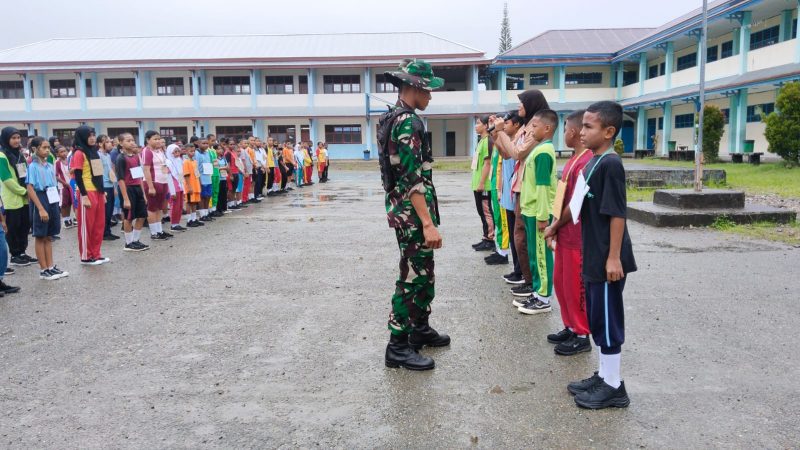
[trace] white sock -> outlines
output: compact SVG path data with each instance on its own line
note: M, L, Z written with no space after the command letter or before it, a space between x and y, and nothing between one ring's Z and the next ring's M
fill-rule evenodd
M194 213L190 213L189 218L191 221L195 221L197 219L196 214L196 213L192 212Z
M605 378L605 374L604 359L601 351L601 347L597 345L598 359L598 376L602 378Z
M508 256L508 250L497 249L496 252L501 256Z
M162 233L163 231L163 226L161 222L159 221L156 225L157 231L158 233Z
M133 242L133 238L132 233L124 233L126 244L130 244Z
M132 232L132 237L134 242L137 241L139 241L141 236L141 229L137 230L135 228Z
M613 388L619 388L621 381L620 372L621 354L607 355L601 354L602 365L605 372L604 381Z
M211 208L210 206L210 211L212 212L216 212L216 206L212 206Z

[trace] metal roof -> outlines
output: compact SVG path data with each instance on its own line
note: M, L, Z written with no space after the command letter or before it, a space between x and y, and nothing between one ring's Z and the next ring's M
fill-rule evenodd
M7 71L15 67L30 71L32 66L43 70L85 68L93 66L138 67L144 64L159 66L185 66L200 63L214 63L252 67L252 63L299 65L306 67L309 61L331 65L394 61L406 57L426 58L434 62L438 59L451 61L463 58L471 61L487 61L482 51L423 32L399 32L395 33L364 33L277 35L122 37L106 38L53 39L0 51L0 70Z
M560 30L551 30L543 33L499 55L497 59L514 59L530 57L597 55L605 55L609 56L621 49L652 33L654 28L620 28L614 29Z

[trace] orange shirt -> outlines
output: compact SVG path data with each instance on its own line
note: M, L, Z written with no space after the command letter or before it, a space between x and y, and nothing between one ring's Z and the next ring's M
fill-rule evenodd
M287 147L283 149L283 155L284 163L288 164L297 165L294 157L293 150Z
M188 177L189 178L186 184L187 194L190 187L194 194L199 194L201 190L197 162L190 159L185 159L183 165L183 170L184 178Z

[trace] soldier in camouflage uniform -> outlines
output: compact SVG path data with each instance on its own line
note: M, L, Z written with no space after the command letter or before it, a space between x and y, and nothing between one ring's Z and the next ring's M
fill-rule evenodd
M381 145L380 155L382 176L386 193L386 208L389 226L394 228L400 252L399 275L392 301L392 311L389 318L390 341L387 346L385 363L389 367L403 367L413 370L426 370L435 368L433 359L417 353L424 346L439 347L449 345L451 339L446 335L437 333L428 323L434 292L434 250L441 247L442 241L437 228L439 224L438 203L432 179L432 156L430 146L425 137L425 125L415 110L425 110L431 97L430 92L443 86L444 80L434 77L430 64L420 60L404 60L398 71L385 73L386 77L399 88L399 99L395 107L381 117L378 138Z

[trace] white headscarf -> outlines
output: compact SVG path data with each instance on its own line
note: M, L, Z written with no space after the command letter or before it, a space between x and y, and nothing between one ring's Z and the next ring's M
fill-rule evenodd
M182 157L174 157L173 152L177 149L181 148L176 144L172 144L167 147L166 155L167 157L167 166L169 169L171 174L179 183L183 181L183 161Z

